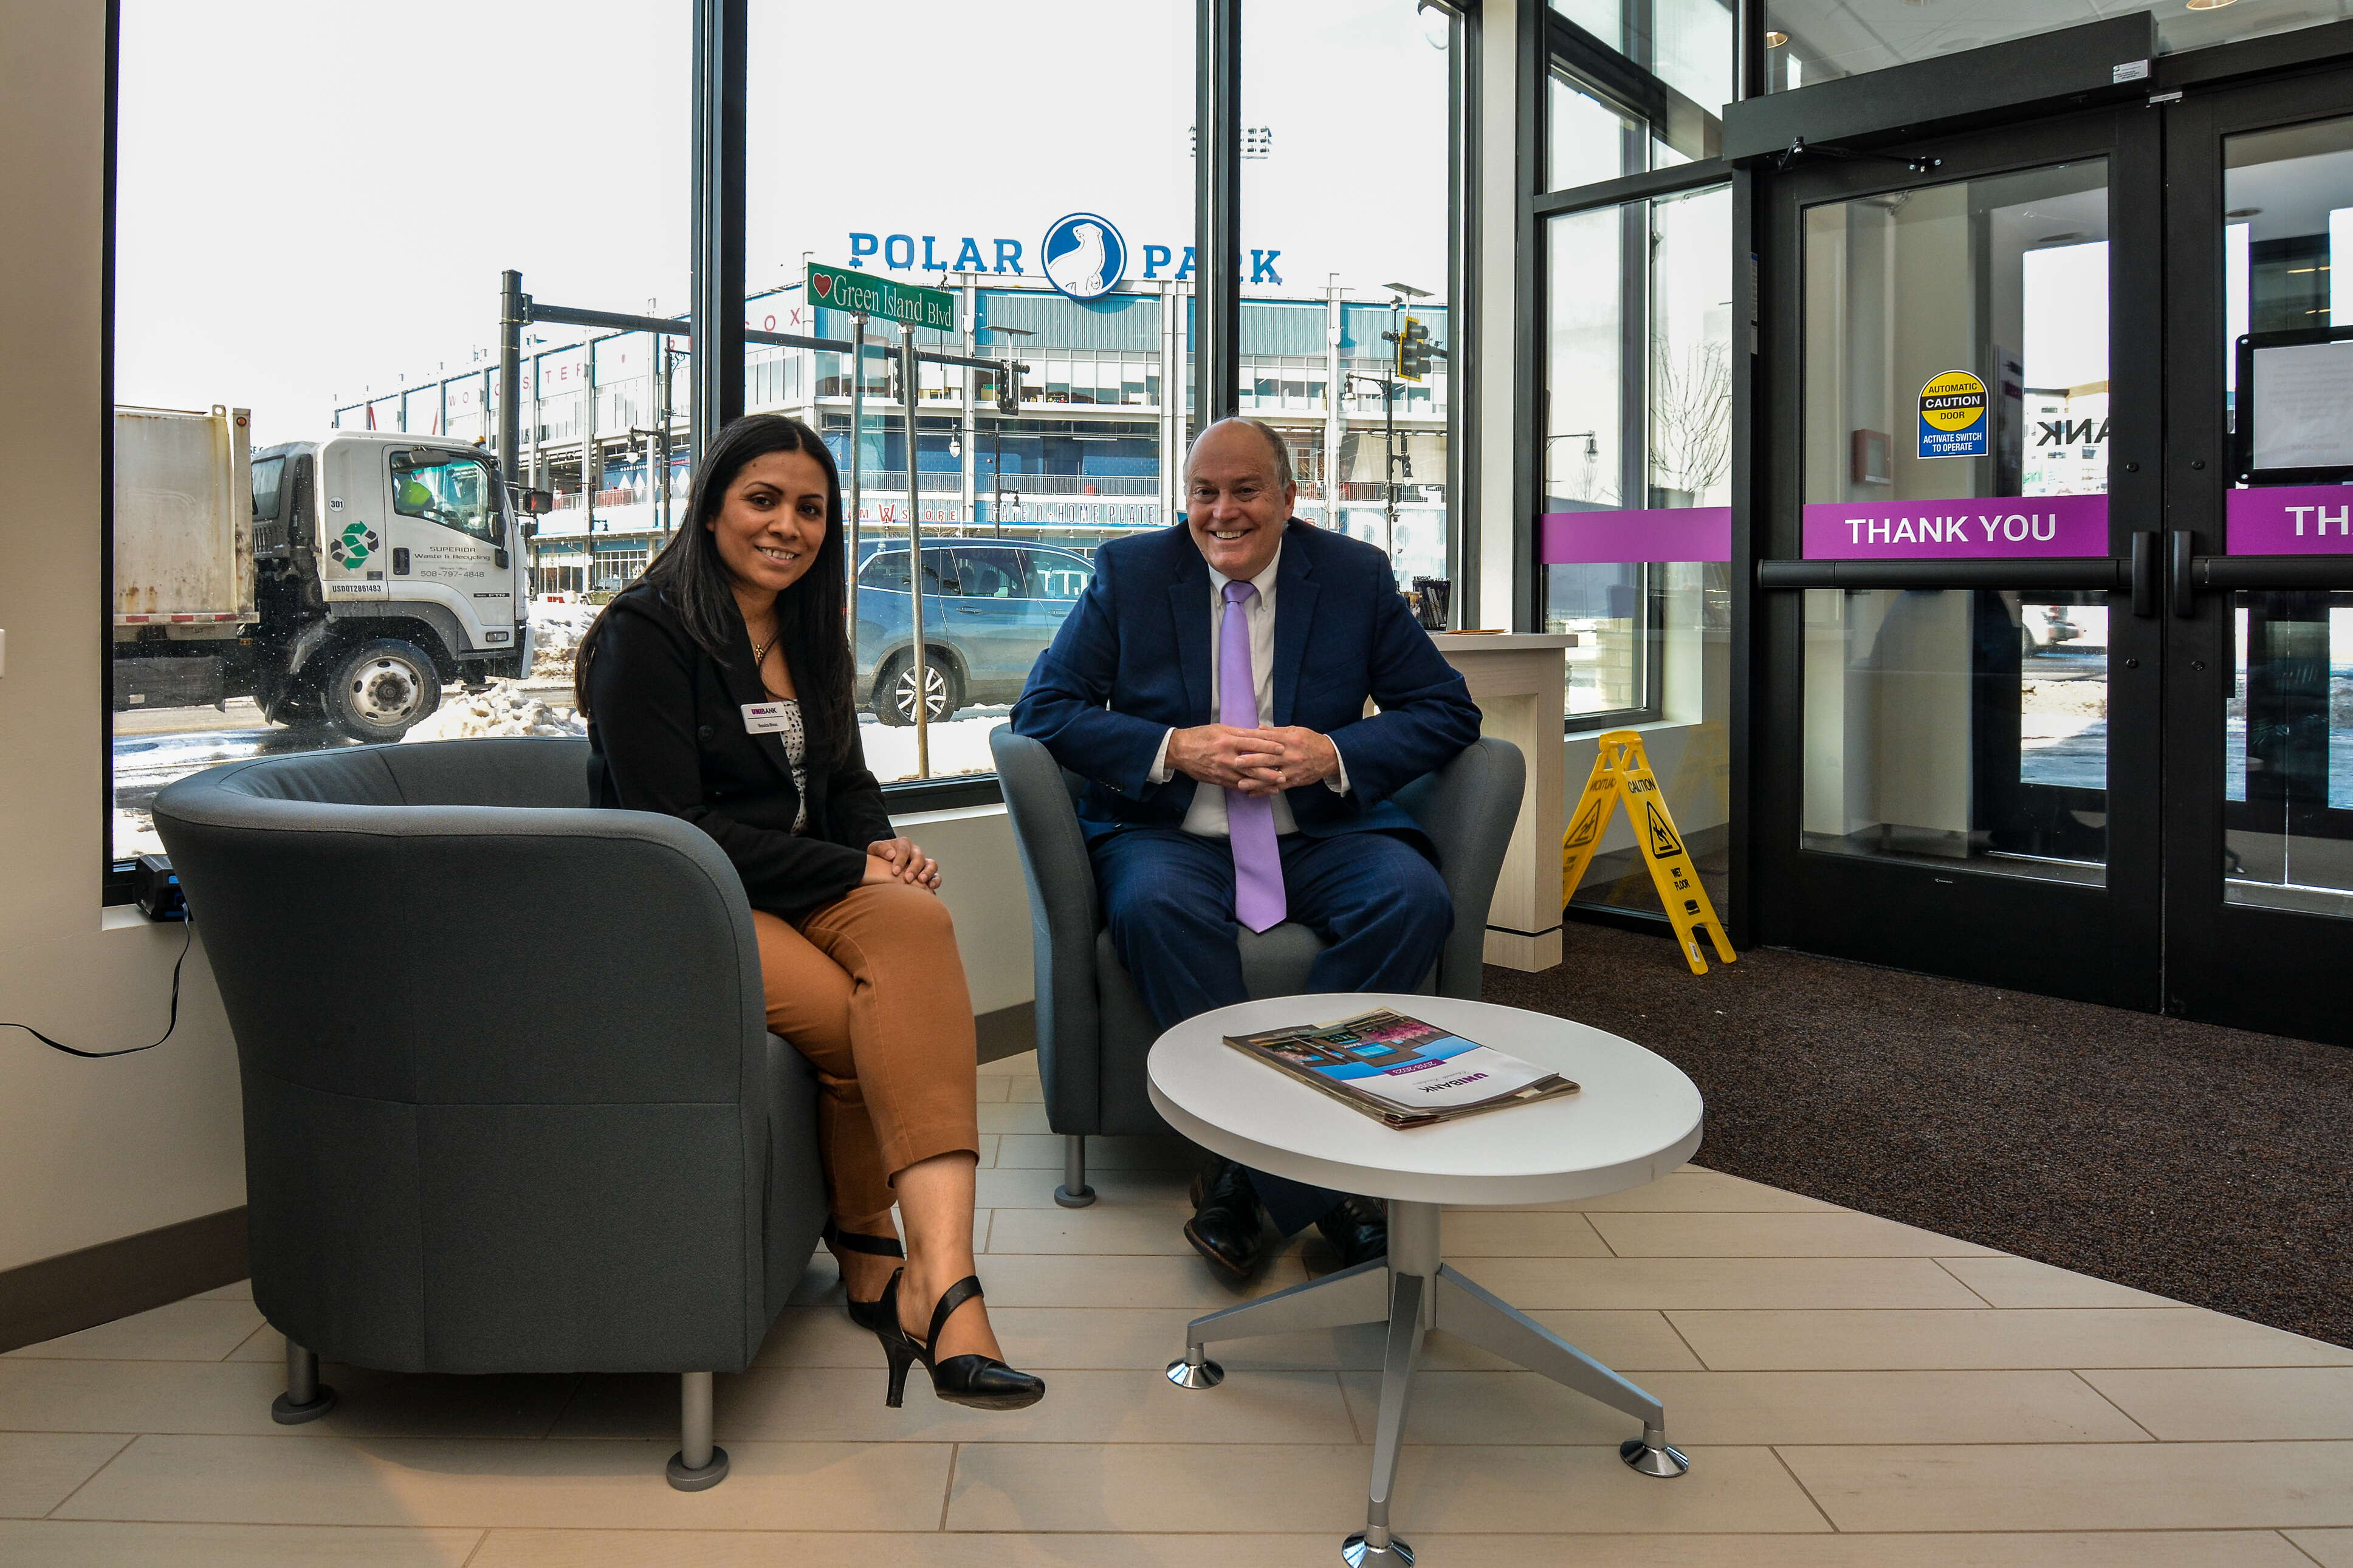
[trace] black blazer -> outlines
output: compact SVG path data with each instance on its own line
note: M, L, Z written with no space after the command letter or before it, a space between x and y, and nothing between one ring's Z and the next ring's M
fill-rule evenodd
M754 669L748 634L731 611L735 656L724 666L701 647L657 592L640 582L617 595L602 613L588 678L591 799L597 806L668 813L704 829L737 868L752 907L794 921L839 899L860 883L867 866L866 846L894 837L880 789L853 735L847 766L829 772L823 763L827 742L820 710L805 702L809 829L805 836L791 832L800 801L779 734L747 732L742 706L770 700Z

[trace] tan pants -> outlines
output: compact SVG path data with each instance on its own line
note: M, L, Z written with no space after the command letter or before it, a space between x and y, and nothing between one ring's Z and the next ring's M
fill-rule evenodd
M858 888L794 924L763 911L754 910L769 1028L795 1046L818 1069L820 1080L819 1141L834 1217L842 1229L887 1236L895 1174L923 1159L956 1152L977 1153L976 1045L968 992L949 915L934 892L895 883Z

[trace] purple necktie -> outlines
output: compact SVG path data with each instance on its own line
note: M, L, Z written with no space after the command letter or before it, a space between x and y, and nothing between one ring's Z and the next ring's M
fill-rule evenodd
M1271 795L1253 796L1230 788L1225 790L1230 849L1235 865L1235 913L1240 922L1261 932L1285 920L1287 907ZM1260 724L1246 605L1257 593L1251 582L1228 581L1223 591L1226 603L1219 631L1219 720L1224 725L1253 729Z

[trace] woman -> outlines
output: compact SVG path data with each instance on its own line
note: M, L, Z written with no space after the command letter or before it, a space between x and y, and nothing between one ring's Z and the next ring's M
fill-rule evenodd
M853 658L845 632L843 527L839 473L823 442L802 422L766 415L740 419L718 433L693 481L687 529L600 616L577 652L576 694L590 723L592 791L598 805L670 813L707 831L737 868L754 911L769 1026L816 1063L823 1089L818 1130L832 1211L825 1238L840 1264L853 1319L878 1334L892 1365L887 1404L898 1407L909 1363L923 1361L941 1399L985 1408L1021 1408L1043 1395L1043 1381L1005 1365L973 1273L972 1230L977 1155L976 1047L970 1005L935 863L892 830L857 738ZM891 1213L894 1198L907 1231L904 1269Z

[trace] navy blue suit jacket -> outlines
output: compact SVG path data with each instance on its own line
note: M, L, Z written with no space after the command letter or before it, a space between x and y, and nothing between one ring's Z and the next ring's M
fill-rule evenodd
M1271 724L1309 727L1332 738L1345 762L1350 790L1345 796L1318 783L1285 792L1300 831L1318 837L1375 829L1421 835L1390 796L1407 783L1445 763L1479 736L1480 714L1460 674L1446 662L1396 590L1389 559L1369 544L1293 520L1287 524L1276 579ZM1110 542L1096 552L1092 582L1032 670L1011 720L1015 732L1039 740L1063 767L1091 781L1078 813L1089 842L1123 826L1181 826L1197 783L1180 773L1156 786L1147 779L1166 731L1211 723L1210 579L1207 563L1183 524ZM1366 718L1368 698L1381 711Z

